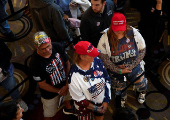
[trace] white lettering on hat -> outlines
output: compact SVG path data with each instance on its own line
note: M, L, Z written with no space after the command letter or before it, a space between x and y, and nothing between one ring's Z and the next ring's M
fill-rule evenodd
M122 20L120 21L113 21L113 25L120 25L125 24L123 23L127 21Z

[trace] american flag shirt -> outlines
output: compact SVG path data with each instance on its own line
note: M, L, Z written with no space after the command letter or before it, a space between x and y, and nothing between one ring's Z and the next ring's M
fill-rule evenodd
M94 62L92 62L91 67L89 70L83 70L77 65L72 65L69 75L69 87L70 95L72 96L73 100L75 100L78 102L86 99L95 103L95 104L100 103L98 104L105 102L109 103L109 102L111 98L110 82L110 78L101 60L97 57L95 57L94 60ZM87 80L83 78L88 77L88 80Z
M68 57L65 51L65 50L60 44L54 43L52 45L52 53L50 57L48 58L44 58L36 53L36 51L33 55L31 63L31 68L33 73L33 77L36 82L41 82L45 80L47 81L45 82L57 88L61 88L65 85L66 81L65 65L66 61L67 63ZM49 92L40 88L41 94L41 96L45 99L50 99L54 97L59 94L55 93Z

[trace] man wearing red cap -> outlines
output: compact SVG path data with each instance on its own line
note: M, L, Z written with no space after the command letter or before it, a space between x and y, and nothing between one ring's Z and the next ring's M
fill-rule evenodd
M57 43L51 43L51 39L49 38L45 32L42 31L40 32L35 33L34 37L34 41L36 44L36 51L33 53L32 58L30 64L31 71L34 79L38 84L40 88L41 94L41 100L43 104L44 114L44 120L52 120L52 118L56 113L59 106L59 100L61 96L65 96L63 101L65 101L65 107L63 111L67 114L74 114L70 111L74 109L72 109L69 101L71 98L68 93L68 73L70 69L70 63L67 55L64 48L61 44Z
M91 42L94 47L97 47L98 42L102 34L101 32L110 26L110 22L114 12L115 7L113 1L109 0L91 0L91 7L88 8L83 14L81 21L80 30L82 39L85 41L87 41Z

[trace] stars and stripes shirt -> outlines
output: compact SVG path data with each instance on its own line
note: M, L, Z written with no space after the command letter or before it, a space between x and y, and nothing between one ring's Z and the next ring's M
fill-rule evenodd
M110 78L101 60L97 57L95 59L94 57L94 62L92 62L91 67L90 69L86 71L81 69L78 65L73 65L70 70L69 77L69 88L70 94L74 100L75 100L78 102L86 99L93 102L97 104L98 103L109 102L111 98L110 82ZM85 78L88 77L88 80Z
M65 65L66 61L67 63L68 57L63 47L61 47L61 45L57 43L52 43L52 53L50 57L49 58L45 58L37 54L37 52L35 51L32 57L31 61L31 65L30 65L32 72L34 80L38 82L41 82L45 80L47 81L45 82L57 88L61 88L65 85L66 81ZM50 99L58 95L57 93L54 93L46 91L40 88L41 92L41 96L45 99Z

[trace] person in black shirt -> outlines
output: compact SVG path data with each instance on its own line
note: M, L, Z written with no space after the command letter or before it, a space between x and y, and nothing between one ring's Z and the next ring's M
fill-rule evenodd
M60 42L64 43L66 42L70 42L71 40L70 36L67 30L67 26L64 19L64 13L60 6L54 3L54 0L29 0L29 8L31 16L32 16L33 24L34 25L36 30L39 31L45 31L48 35L51 38L52 42Z
M59 102L60 96L65 96L63 101L66 101L63 103L67 103L65 105L66 108L62 111L65 113L69 112L71 114L68 110L71 110L70 100L71 98L68 93L68 73L70 69L70 63L67 55L64 48L61 44L57 43L51 43L51 40L44 31L36 32L33 38L36 45L35 44L36 49L32 56L30 63L30 66L34 80L37 81L40 88L41 94L41 100L43 104L44 114L45 120L51 120L54 115L56 114Z
M102 34L101 32L110 26L112 16L113 16L115 6L112 0L91 0L91 7L88 8L83 14L81 21L80 30L82 39L85 41L89 41L95 47L97 47L98 42Z

